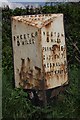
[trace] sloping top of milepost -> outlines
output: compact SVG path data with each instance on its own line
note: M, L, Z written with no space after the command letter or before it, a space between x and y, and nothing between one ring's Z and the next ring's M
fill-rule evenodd
M39 28L41 28L46 25L53 21L53 19L57 18L58 17L64 15L62 14L39 14L37 15L31 15L17 16L13 16L12 19L13 21L13 19L19 22L24 22L26 24Z

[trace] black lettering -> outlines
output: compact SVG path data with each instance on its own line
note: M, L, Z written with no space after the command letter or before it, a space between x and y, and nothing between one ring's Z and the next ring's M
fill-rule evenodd
M53 36L53 32L51 32L51 38Z
M51 39L51 42L53 42L53 39Z
M49 63L47 63L47 67L49 68Z
M24 41L22 41L22 45L24 45Z
M35 32L35 36L37 36L37 32Z
M28 44L28 42L29 41L25 40L25 44Z
M47 32L47 36L49 36L49 32Z
M35 42L33 38L32 41L33 45Z
M19 39L19 36L17 36L17 39Z
M26 39L26 34L24 34L24 39Z
M22 35L20 35L20 39L22 39Z
M45 32L43 32L43 35L45 35Z
M17 42L17 46L20 46L20 42L18 40Z
M47 42L49 42L49 37L47 37Z
M29 44L31 44L31 39L29 39Z
M14 35L14 40L15 42L16 38Z

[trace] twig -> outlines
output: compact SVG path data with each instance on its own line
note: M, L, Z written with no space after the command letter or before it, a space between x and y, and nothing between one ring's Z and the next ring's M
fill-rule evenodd
M77 43L72 43L72 44L79 53L80 55L80 51L76 44Z
M72 41L71 37L69 37L69 41L72 43L69 43L69 44L74 46L75 48L79 53L80 55L80 51L76 44L77 44L77 40L74 44ZM68 41L68 38L65 39Z
M76 60L80 63L80 59L75 56Z

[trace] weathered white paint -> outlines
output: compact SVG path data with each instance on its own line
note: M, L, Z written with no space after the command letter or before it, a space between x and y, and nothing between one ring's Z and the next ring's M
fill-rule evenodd
M65 74L64 72L67 67L68 66L63 64L65 60L67 64L66 55L65 36L64 31L63 18L63 14L50 14L46 15L36 15L18 16L12 17L12 36L14 60L14 67L15 85L16 87L20 87L20 85L24 87L26 89L41 89L41 84L40 84L44 76L45 80L46 78L45 85L45 89L55 88L55 87L63 85L64 83L68 81L68 77L67 72ZM53 45L57 45L60 46L60 51L56 49L56 52L58 56L59 54L59 58L55 60L54 57L53 50L46 50L46 51L42 49L45 48L45 47L49 49L51 46L51 49ZM58 71L62 70L61 68L61 64L65 65L62 73L56 73L55 75L55 71L58 70ZM56 65L57 62L58 66L52 67L51 68L47 66L48 63L50 67L50 62L53 66L53 62ZM60 34L59 38L61 42L59 43L57 43L58 33ZM49 32L49 42L47 42L47 32ZM64 49L65 47L65 51L63 52L63 49L61 52L61 47L62 45ZM51 75L47 77L48 71ZM26 35L26 39L24 38L24 34ZM51 58L49 61L49 57L51 54ZM18 40L20 44L20 45L17 44ZM51 31L53 34L53 36L51 36ZM22 35L22 39L21 40L20 35ZM53 39L53 42L51 42L51 39ZM20 74L22 75L20 80ZM27 33L28 35L29 33L29 39L28 37ZM62 54L63 54L64 52L64 54L62 58ZM22 64L22 61L26 61L24 62ZM45 65L46 67L44 68L43 66ZM30 35L33 34L33 37ZM34 43L32 43L33 42L32 40L34 40ZM43 59L44 57L45 54L45 59ZM14 41L14 37L15 35L15 39ZM31 41L31 45L30 43L30 39ZM16 37L19 36L19 38ZM45 31L45 36L44 34ZM24 45L21 44L23 43ZM27 43L28 41L28 45ZM59 65L60 63L60 67ZM28 82L27 80L28 78ZM24 60L21 60L22 59ZM31 72L32 71L34 72Z

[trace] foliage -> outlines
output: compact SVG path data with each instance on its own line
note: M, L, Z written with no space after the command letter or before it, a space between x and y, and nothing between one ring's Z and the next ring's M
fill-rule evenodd
M29 9L28 7L25 9L17 8L13 10L9 9L9 7L6 8L2 10L2 40L3 38L2 45L2 58L3 76L2 74L3 82L3 98L2 96L3 102L2 106L3 110L3 119L8 118L12 120L13 117L15 120L19 118L25 118L28 120L32 119L36 119L40 120L44 118L48 119L57 118L79 118L80 116L80 92L79 87L80 76L79 78L80 68L79 63L76 59L75 57L76 55L79 59L79 53L77 49L75 49L72 43L76 43L77 46L80 50L80 43L79 45L80 35L80 29L79 31L80 25L80 7L79 3L74 3L76 4L70 3L65 3L67 4L62 4L54 6L45 6L41 7L35 11L34 12L32 7L29 11ZM65 91L65 92L62 93L58 95L58 97L49 102L47 106L43 107L36 106L32 105L31 101L28 98L28 93L25 92L21 89L23 88L18 89L14 88L14 82L13 69L12 52L11 33L11 16L16 15L21 15L32 14L40 13L40 12L44 14L45 13L64 13L65 33L66 37L67 49L68 64L69 70L69 81L70 81L69 85Z

